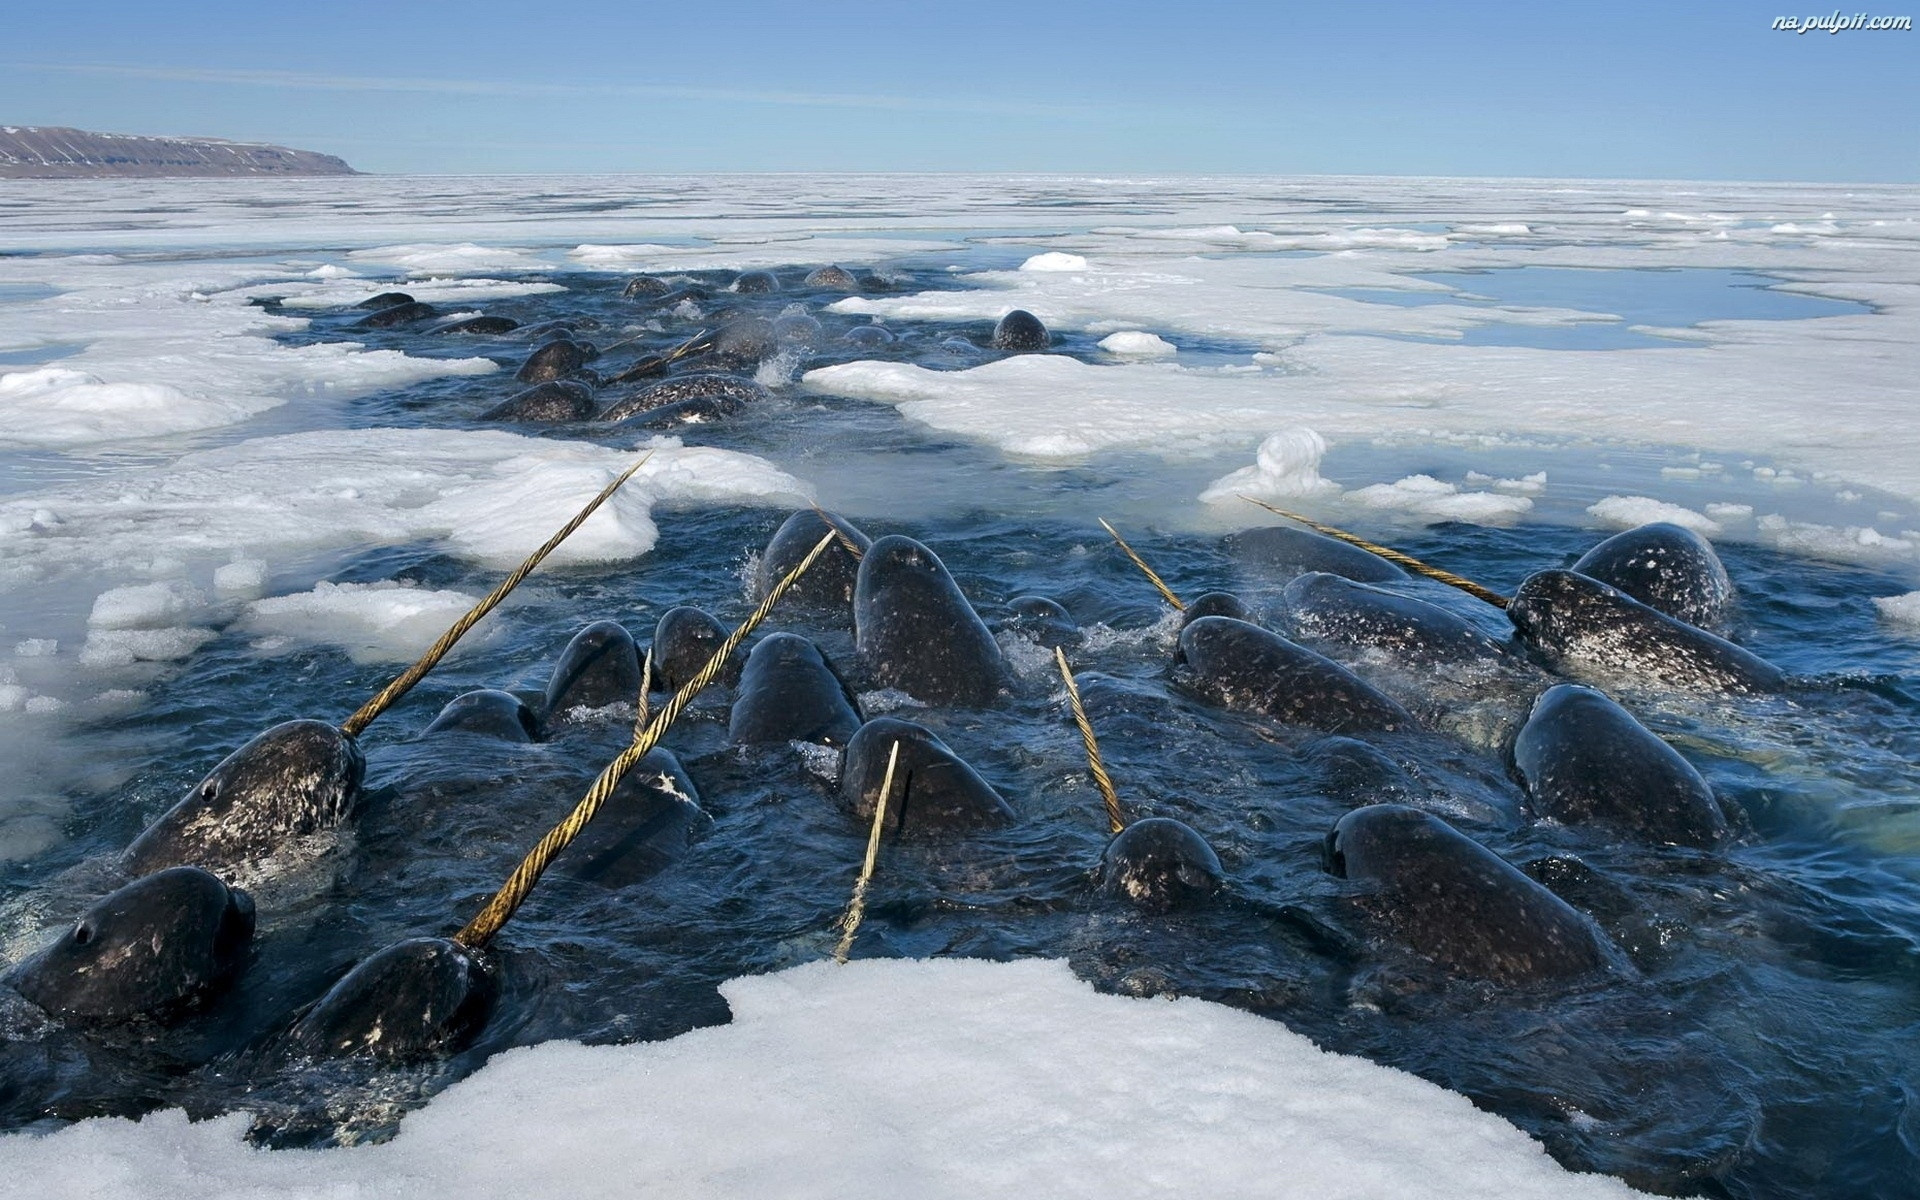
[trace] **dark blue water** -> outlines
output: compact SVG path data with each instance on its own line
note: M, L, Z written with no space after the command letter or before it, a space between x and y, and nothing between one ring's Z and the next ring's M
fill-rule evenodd
M1086 635L1070 652L1129 816L1177 815L1212 842L1228 873L1224 901L1196 914L1148 918L1097 895L1090 876L1107 834L1053 667L1039 647L1003 630L1016 687L990 710L895 709L933 729L1002 791L1021 819L992 835L885 846L857 955L1063 957L1097 986L1129 994L1199 995L1282 1021L1326 1046L1413 1071L1519 1123L1569 1167L1613 1173L1654 1191L1746 1197L1912 1195L1920 1143L1920 784L1910 766L1920 754L1920 646L1884 632L1868 598L1906 590L1892 575L1727 545L1745 645L1811 681L1784 696L1705 699L1648 692L1620 697L1702 771L1752 828L1724 853L1648 848L1531 820L1505 763L1504 740L1546 679L1442 679L1366 656L1351 665L1420 715L1426 730L1369 739L1400 769L1393 781L1355 788L1310 753L1317 734L1208 707L1169 688L1169 612L1093 523L1128 484L1107 470L1028 468L908 424L893 409L829 397L785 398L682 436L791 463L912 462L916 485L947 500L932 509L848 487L834 502L869 534L906 533L932 544L990 623L1013 596L1039 592L1065 604ZM563 727L545 744L507 745L468 735L419 737L442 703L475 686L539 690L567 638L592 620L621 620L643 641L667 607L696 603L731 625L746 615L743 575L785 513L725 508L659 512L660 545L635 565L541 571L494 620L501 635L445 665L364 735L370 800L351 846L329 863L264 890L255 959L233 994L177 1030L61 1043L48 1054L62 1083L50 1108L0 1103L13 1124L181 1104L196 1115L245 1108L269 1144L311 1144L389 1134L402 1113L506 1047L562 1037L601 1041L659 1038L728 1019L717 983L828 955L867 835L836 803L831 755L727 744L725 690L712 692L669 734L710 814L685 857L655 877L619 890L552 876L498 941L506 993L479 1043L442 1063L383 1073L355 1063L290 1071L262 1047L351 963L400 938L457 929L627 739L629 714ZM1344 811L1383 798L1431 808L1595 917L1634 970L1566 988L1510 989L1446 976L1397 949L1323 865L1324 837ZM85 753L140 766L124 787L75 798L70 841L39 859L0 867L14 896L56 919L83 899L89 861L118 850L230 749L285 717L344 718L391 673L322 646L264 659L233 629L198 654L136 713L82 730ZM1362 530L1505 591L1536 568L1565 565L1597 539L1590 530L1544 524ZM883 356L951 368L988 360L984 328L901 323L892 348L858 352L836 340L856 320L825 315L788 270L780 296L717 296L700 319L807 304L827 329L807 364ZM1238 562L1216 538L1162 532L1143 522L1127 534L1181 595L1227 587L1279 620L1283 580ZM467 428L514 386L504 378L439 380L357 401L352 423ZM567 275L568 292L498 301L487 309L524 320L585 318L603 345L637 318L617 279ZM336 581L399 580L485 592L496 575L421 544L370 551L331 573ZM444 339L400 329L352 335L368 344L518 362L528 347L516 338ZM866 691L847 629L779 612L769 625L810 635ZM608 369L689 336L695 322L668 318L597 365ZM1404 586L1503 635L1501 613L1435 584ZM355 314L321 315L300 340L341 339ZM904 273L895 287L960 286L932 270ZM547 436L630 441L586 425L545 429ZM1070 334L1057 348L1097 360L1091 340ZM894 703L868 692L869 716Z

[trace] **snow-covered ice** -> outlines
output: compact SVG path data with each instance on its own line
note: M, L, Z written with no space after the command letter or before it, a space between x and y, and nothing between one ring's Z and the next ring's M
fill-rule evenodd
M1059 962L931 960L818 963L723 985L734 1021L662 1042L590 1048L562 1041L509 1052L406 1118L390 1143L317 1152L256 1150L244 1145L244 1113L192 1125L177 1109L129 1121L93 1119L48 1135L0 1137L0 1179L29 1180L41 1200L238 1200L242 1198L462 1200L535 1196L812 1197L1258 1196L1275 1200L1634 1197L1617 1179L1566 1172L1519 1130L1450 1092L1400 1072L1322 1050L1277 1022L1201 1001L1098 996Z

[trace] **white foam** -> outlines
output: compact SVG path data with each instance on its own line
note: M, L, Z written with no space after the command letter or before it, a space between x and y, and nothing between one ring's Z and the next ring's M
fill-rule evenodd
M1082 256L1065 252L1051 251L1029 257L1017 268L1022 271L1045 272L1069 272L1084 271L1088 269L1088 260Z
M144 1200L334 1199L489 1200L540 1195L813 1198L907 1194L928 1200L1090 1196L1257 1196L1288 1200L1389 1196L1576 1200L1637 1195L1616 1179L1568 1173L1513 1125L1432 1084L1360 1059L1327 1053L1278 1023L1206 1002L1098 996L1059 962L933 960L818 963L723 985L734 1020L659 1043L589 1047L561 1042L508 1051L407 1118L390 1143L320 1151L259 1151L244 1144L244 1113L192 1124L176 1109L135 1121L96 1118L47 1135L0 1138L0 1174L32 1183L42 1199L140 1197Z
M1103 338L1098 344L1100 348L1118 356L1137 358L1165 358L1177 355L1177 347L1154 334L1141 331L1120 331Z
M1710 537L1722 533L1722 527L1718 521L1689 508L1643 496L1609 495L1586 509L1588 513L1613 528L1628 529L1656 522L1663 522L1681 526Z
M1242 468L1215 481L1199 497L1202 502L1217 503L1231 501L1242 495L1263 499L1296 498L1334 490L1338 486L1320 476L1318 466L1327 449L1327 442L1314 430L1301 428L1274 433L1260 444L1253 467Z
M1920 590L1896 596L1886 597L1875 597L1873 602L1883 618L1894 623L1920 628Z
M247 605L240 627L247 634L267 638L276 651L292 644L328 644L342 647L355 662L415 659L481 597L456 591L421 589L389 580L366 584L320 582L312 591L258 600ZM482 644L500 627L494 622L482 624L455 646L456 654Z

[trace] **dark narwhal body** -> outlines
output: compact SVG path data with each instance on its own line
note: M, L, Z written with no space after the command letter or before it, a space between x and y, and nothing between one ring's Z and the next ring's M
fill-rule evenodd
M439 311L431 305L409 299L402 302L379 307L354 323L354 327L367 329L388 328L418 323L440 316Z
M1051 340L1048 330L1038 318L1025 310L1015 309L1003 316L996 325L990 342L994 349L1017 353L1045 351L1050 347Z
M772 272L765 270L751 270L736 276L731 289L738 294L760 294L775 293L781 290L778 279Z
M1441 819L1420 810L1396 804L1377 804L1353 810L1339 821L1329 839L1329 864L1335 874L1365 886L1360 902L1385 926L1393 940L1452 974L1510 984L1563 981L1609 967L1617 958L1593 922L1547 889Z
M353 816L358 807L365 761L355 741L327 722L296 719L271 727L228 756L178 803L153 822L127 849L123 865L134 875L148 874L171 866L196 865L229 879L248 866L263 863L296 839L334 829Z
M1169 818L1152 817L1134 821L1110 841L1101 858L1100 885L1105 894L1123 899L1148 913L1161 913L1197 907L1211 900L1223 886L1223 870L1218 857L1202 836L1185 823Z
M254 930L254 907L250 898L199 867L171 867L134 881L93 904L66 933L8 973L5 983L56 1018L86 1022L117 1022L141 1018L168 1023L198 1008L231 983L244 965Z
M531 384L560 379L580 369L597 354L586 345L567 338L560 338L540 346L532 352L516 373L517 380Z
M466 317L460 317L441 322L433 327L431 332L435 334L460 334L478 336L503 334L517 330L520 323L509 318L480 314Z
M475 689L450 700L423 732L423 736L457 731L478 734L512 742L531 742L540 740L541 732L538 716L516 695L499 689Z
M315 1058L365 1057L388 1062L410 1062L453 1053L485 1025L496 989L490 968L477 953L448 938L422 937L399 942L362 961L295 1022L288 1035L288 1049L295 1055Z
M741 744L800 741L843 746L859 727L862 719L856 698L828 660L809 639L790 633L773 633L753 647L741 675L729 721L729 740Z
M1425 667L1468 663L1503 664L1508 656L1501 644L1470 622L1438 606L1325 572L1310 572L1296 577L1284 590L1293 633L1304 642L1386 651L1400 664Z
M677 606L663 614L656 625L652 647L653 678L648 685L651 691L677 691L695 677L730 636L730 631L714 617L703 610L692 606ZM735 658L723 665L717 681L731 685L740 678L741 664L737 651Z
M1567 570L1537 571L1523 582L1506 610L1525 643L1536 651L1557 671L1584 680L1603 683L1622 678L1644 684L1657 683L1686 690L1761 693L1784 690L1787 681L1780 669L1729 641L1660 612L1597 580Z
M767 400L770 394L755 381L737 376L712 373L700 373L674 377L657 383L613 404L600 414L599 420L610 422L637 420L644 423L656 420L674 423L731 416L751 405Z
M1729 825L1709 785L1684 758L1605 695L1591 688L1561 684L1540 695L1512 747L1513 764L1539 815L1570 825L1598 824L1649 842L1711 849L1729 837Z
M879 799L894 744L900 748L887 801L887 832L897 836L937 835L1001 827L1015 819L1011 808L995 789L933 733L920 725L890 717L877 717L863 724L848 742L840 782L842 801L857 818L870 824Z
M836 265L827 265L815 269L806 276L803 282L806 287L810 288L848 292L858 292L860 288L859 282L851 273Z
M1610 585L1652 608L1687 623L1724 636L1731 622L1735 593L1726 569L1708 541L1694 530L1658 521L1620 533L1596 545L1575 563L1572 570Z
M835 615L850 623L860 559L873 544L870 538L837 514L800 510L787 518L769 541L754 570L753 589L756 600L765 597L779 581L799 565L831 527L839 533L811 568L786 592L781 604Z
M632 299L651 299L665 296L673 290L672 285L656 276L646 275L636 275L627 282L622 291L623 298Z
M1076 644L1081 640L1081 631L1065 607L1048 597L1036 595L1014 597L1007 604L1009 615L1007 627L1032 639L1050 650Z
M545 693L546 717L549 721L577 708L597 709L618 703L637 704L643 684L640 659L634 640L624 627L613 621L598 621L584 628L568 643L552 673Z
M1008 674L999 646L933 550L910 538L891 534L874 542L862 559L857 578L854 605L857 650L877 687L897 688L924 702L978 707L991 704L1007 684Z
M1234 559L1286 580L1308 572L1325 572L1363 583L1383 583L1407 580L1407 574L1397 566L1368 551L1312 531L1284 526L1253 528L1230 536L1224 544Z
M542 382L516 393L480 415L478 419L489 421L556 422L585 420L595 415L598 407L593 390L583 382L572 379L560 379Z
M693 829L704 817L696 788L673 753L657 746L632 767L590 822L555 861L554 870L576 879L616 889L646 880L685 856Z
M1220 616L1257 624L1254 613L1240 598L1230 593L1221 591L1209 591L1187 602L1181 613L1181 627L1207 616Z
M1227 617L1203 617L1187 625L1180 635L1173 678L1178 686L1220 707L1272 716L1286 723L1331 732L1387 731L1415 728L1417 723L1402 706L1332 661L1260 627Z

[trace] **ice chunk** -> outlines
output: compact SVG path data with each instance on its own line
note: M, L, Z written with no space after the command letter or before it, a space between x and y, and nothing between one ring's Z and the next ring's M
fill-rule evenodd
M257 600L248 605L240 625L245 632L275 639L276 650L295 643L322 643L340 646L356 662L407 661L417 657L480 598L459 591L413 588L391 580L367 584L322 582L309 592ZM457 645L455 653L480 645L500 626L484 622Z
M1098 343L1099 347L1115 355L1136 358L1161 358L1174 356L1178 349L1172 344L1152 333L1140 331L1121 331L1107 336Z
M1654 522L1666 522L1687 528L1709 537L1717 535L1723 530L1718 522L1694 510L1648 497L1609 495L1587 508L1587 512L1609 525L1621 529L1629 529Z
M1920 628L1920 590L1896 596L1874 598L1873 602L1883 618L1898 624Z
M1255 466L1240 469L1215 481L1199 496L1203 502L1214 503L1233 500L1240 494L1263 499L1295 498L1338 489L1336 485L1319 476L1318 466L1327 449L1326 441L1314 430L1302 428L1275 433L1264 440L1257 449Z
M1389 484L1377 484L1347 492L1345 498L1372 508L1398 510L1424 517L1480 523L1496 523L1511 519L1531 510L1534 502L1528 497L1480 491L1462 492L1457 486L1424 474L1415 474Z
M1025 260L1018 269L1024 271L1059 272L1084 271L1088 269L1088 262L1085 257L1069 253L1054 251L1032 256Z

